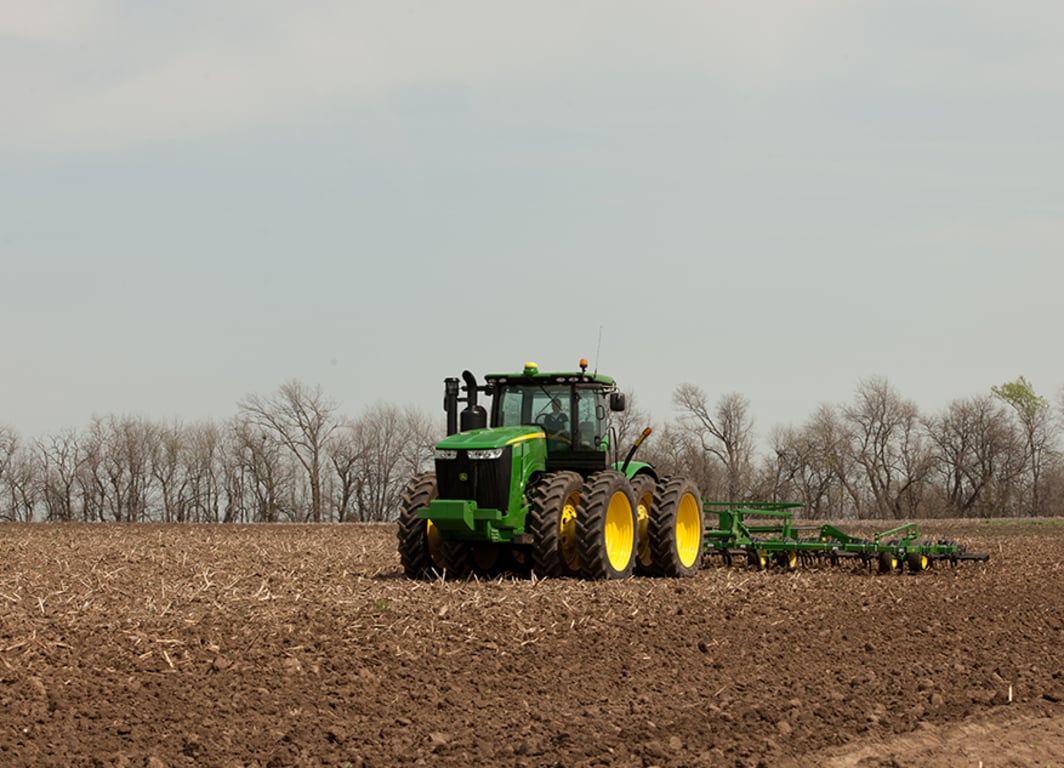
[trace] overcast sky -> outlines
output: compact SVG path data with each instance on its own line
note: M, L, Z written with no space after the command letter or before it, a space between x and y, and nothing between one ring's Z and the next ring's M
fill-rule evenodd
M186 422L228 418L247 393L269 395L290 378L321 387L352 417L378 402L413 405L440 417L444 376L517 370L529 359L546 369L573 369L581 355L618 380L658 425L675 415L670 396L680 383L697 383L713 401L732 390L747 395L758 432L805 421L821 402L849 402L859 381L879 375L928 413L1024 374L1047 397L1064 385L1060 347L1064 230L1064 4L1056 2L706 2L473 2L0 0L0 423L29 437L86 426L93 415L125 414Z

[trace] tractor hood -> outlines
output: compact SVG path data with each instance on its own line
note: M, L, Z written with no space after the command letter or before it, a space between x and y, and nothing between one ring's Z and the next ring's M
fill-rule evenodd
M509 427L483 428L458 433L449 436L437 443L437 449L446 450L487 449L512 445L528 440L545 439L545 434L543 430L537 427L527 426L513 426Z

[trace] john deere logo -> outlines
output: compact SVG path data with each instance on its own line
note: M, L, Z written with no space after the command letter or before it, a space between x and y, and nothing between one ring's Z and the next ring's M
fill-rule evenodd
M464 472L460 472L458 476L459 480L463 482L467 482L469 478L468 473Z

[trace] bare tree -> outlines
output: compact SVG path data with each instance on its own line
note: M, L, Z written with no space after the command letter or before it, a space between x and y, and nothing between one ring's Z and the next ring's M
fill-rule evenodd
M54 521L70 521L75 519L75 500L81 497L76 494L79 469L84 458L77 433L73 430L65 430L36 443L36 454L40 470L44 505L47 519Z
M86 433L81 439L81 457L76 472L76 479L82 502L82 517L85 522L103 522L106 518L107 496L107 487L104 469L106 450L106 431L103 419L93 418Z
M107 498L113 519L117 522L138 522L150 519L150 496L154 490L154 480L151 469L154 462L158 443L158 428L153 424L140 418L111 416L106 424L102 467L105 478Z
M394 519L397 513L400 495L408 479L428 466L439 432L425 415L411 408L402 409L389 405L377 405L353 423L353 444L346 450L358 458L350 469L349 483L356 517L361 521L377 521Z
M0 519L29 522L33 520L36 507L39 484L38 475L33 457L29 448L21 443L17 434L12 430L0 427Z
M831 421L823 416L819 424L813 420L801 429L787 428L777 430L773 436L773 448L777 459L771 463L774 473L774 498L783 501L800 501L804 507L804 514L809 517L821 519L843 516L842 502L842 485L839 474L845 463L832 440L833 430L823 428Z
M11 429L4 427L0 427L0 490L7 488L12 470L13 459L18 443L18 435ZM14 511L9 507L6 511L0 506L0 519L14 520Z
M226 465L226 486L229 502L225 517L226 522L276 522L282 519L293 519L296 513L290 502L294 495L292 491L292 474L281 452L288 453L272 432L263 429L251 420L238 418L231 423Z
M837 509L837 514L826 515L832 517L863 517L867 515L868 500L861 474L860 468L854 460L850 433L838 409L830 404L824 403L819 406L803 429L809 441L812 453L817 462L824 462L823 469L833 475L830 509ZM847 497L853 508L847 508L844 501Z
M367 448L359 433L359 428L353 422L343 422L332 435L327 447L327 452L335 473L335 480L330 487L334 490L331 497L332 507L339 522L346 522L351 514L360 478L361 469Z
M222 494L221 483L223 453L222 448L222 432L216 424L208 422L185 429L186 451L186 472L192 519L197 522L215 522L219 520Z
M850 433L850 448L854 460L863 471L862 476L879 518L900 518L914 511L918 504L931 468L931 461L923 437L918 409L914 403L902 399L884 379L875 378L860 383L853 404L843 409L843 417Z
M338 425L332 420L336 405L324 396L320 386L310 388L298 381L293 380L282 385L276 395L266 399L251 394L239 404L243 416L258 427L273 436L278 442L289 450L305 471L310 491L310 520L321 523L323 510L321 474L325 447L330 436Z
M1017 460L1018 438L1003 407L988 396L952 401L941 415L928 420L927 427L930 438L936 449L934 453L936 473L941 479L945 501L951 511L959 516L982 515L990 516L1002 502L1001 490L1010 488L1013 474L1022 463Z
M726 483L720 462L704 450L698 439L674 424L667 424L641 447L641 458L654 466L660 476L681 475L692 480L707 499L716 500L731 499L726 490Z
M727 500L736 501L743 500L748 493L752 468L753 435L748 400L738 392L723 395L711 413L704 393L697 385L683 384L674 391L673 401L681 410L681 427L698 441L703 451L717 458L723 465L727 481Z
M254 505L250 503L252 481L245 461L244 438L241 433L243 424L234 420L226 430L223 444L221 466L221 482L225 499L221 520L226 523L247 522L253 517L252 512Z
M157 428L155 450L151 452L152 459L151 468L152 476L158 484L162 502L161 519L166 522L188 522L190 503L187 493L187 452L184 429L178 424Z

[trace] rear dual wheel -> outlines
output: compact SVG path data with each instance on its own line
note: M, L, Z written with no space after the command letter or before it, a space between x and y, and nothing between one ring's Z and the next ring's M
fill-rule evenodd
M898 569L900 563L897 554L892 551L881 551L878 555L878 571L881 573L889 573Z
M698 489L691 480L681 477L667 479L657 485L654 495L654 503L648 526L649 547L652 561L651 570L656 575L675 577L689 576L696 572L701 564L704 530L701 499Z
M647 474L638 474L630 480L636 505L637 517L637 547L635 567L635 572L641 574L652 574L653 559L649 533L650 518L654 503L654 496L657 484L654 478Z
M703 527L700 497L694 484L680 477L659 484L650 475L640 475L629 482L622 473L611 469L594 474L584 481L574 472L560 472L544 477L531 491L528 528L533 537L532 557L534 570L542 576L555 577L581 575L587 579L624 579L637 569L642 573L671 576L686 576L697 570L701 562Z
M581 574L587 578L600 580L624 578L632 574L637 546L637 507L631 486L625 476L616 470L606 470L590 476L582 492L576 517L576 536Z

